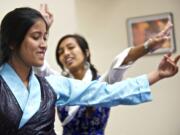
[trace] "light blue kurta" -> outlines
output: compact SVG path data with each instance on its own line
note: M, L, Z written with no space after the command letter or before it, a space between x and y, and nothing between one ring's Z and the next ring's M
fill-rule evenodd
M69 106L74 105L91 105L104 106L108 107L115 106L120 104L129 105L140 104L138 103L146 102L151 100L151 96L149 84L148 80L146 75L144 75L131 79L124 81L119 82L112 85L108 85L108 84L104 82L94 81L85 83L79 80L76 80L58 75L52 75L45 77L55 91L57 95L57 100L56 105L65 105ZM40 89L40 85L33 71L30 76L28 88L26 88L21 80L12 67L8 64L5 64L0 67L0 74L10 88L17 100L23 112L23 115L19 127L21 127L33 116L40 106L41 96Z

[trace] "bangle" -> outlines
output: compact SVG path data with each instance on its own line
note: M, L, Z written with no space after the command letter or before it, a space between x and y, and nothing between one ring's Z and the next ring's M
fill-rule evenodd
M147 40L144 44L144 50L148 51L149 53L149 42Z
M149 41L150 43L152 39L150 39L146 41L143 46L144 46L144 50L148 52L151 52L152 54L153 50L149 47Z

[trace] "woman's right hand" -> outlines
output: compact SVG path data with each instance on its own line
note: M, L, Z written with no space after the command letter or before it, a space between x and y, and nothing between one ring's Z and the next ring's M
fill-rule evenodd
M48 25L49 28L52 24L54 20L53 14L49 11L47 4L40 4L40 10L39 10L42 15L46 21Z

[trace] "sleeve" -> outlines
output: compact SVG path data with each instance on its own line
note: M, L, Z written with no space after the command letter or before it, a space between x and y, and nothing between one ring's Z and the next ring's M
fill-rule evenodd
M59 75L59 73L50 67L47 61L45 60L43 65L40 67L33 67L33 69L35 73L36 74L43 77L46 76L53 75L57 75L55 74Z
M121 81L123 78L123 76L125 72L133 63L129 63L128 65L122 65L122 63L127 56L131 48L128 48L126 49L117 55L113 61L109 69L109 70L106 71L99 79L100 81L104 81L110 83L108 84L113 84L113 83Z
M111 85L104 82L97 81L97 80L89 82L83 82L79 80L75 80L70 78L68 78L61 76L56 76L52 75L46 77L47 80L51 85L54 89L57 94L57 105L63 106L67 105L68 106L80 105L85 106L90 106L94 105L99 106L103 106L110 107L115 106L120 104L125 105L132 105L141 103L149 101L151 101L151 94L149 86L149 83L146 75L144 75L134 78L129 79L119 82L115 83Z

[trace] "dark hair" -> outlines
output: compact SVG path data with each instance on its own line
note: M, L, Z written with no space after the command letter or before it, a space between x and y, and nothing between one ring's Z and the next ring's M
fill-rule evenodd
M27 7L23 7L21 8L17 8L7 14L6 14L1 23L0 32L0 46L1 54L0 58L1 58L0 64L2 64L8 61L12 54L12 46L14 46L14 48L19 49L21 44L24 39L27 32L31 27L38 19L42 19L45 22L47 31L48 31L48 26L46 22L40 12L34 9Z
M63 71L64 71L64 67L60 60L59 59L59 52L58 54L59 47L64 40L68 38L74 38L77 43L81 49L84 55L86 60L89 62L91 71L93 75L92 81L93 80L97 79L97 71L96 69L91 62L91 58L90 53L87 57L86 51L89 50L89 47L87 42L84 37L78 34L69 34L64 36L59 40L59 41L56 47L56 61Z

